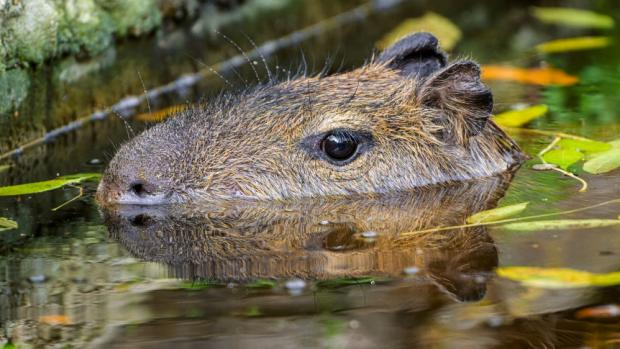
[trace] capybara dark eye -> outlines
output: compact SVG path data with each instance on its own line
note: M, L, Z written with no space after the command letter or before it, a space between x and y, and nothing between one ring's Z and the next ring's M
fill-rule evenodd
M134 193L135 195L139 197L143 197L148 194L148 192L145 187L145 185L141 182L133 182L130 186L130 191Z
M335 132L327 135L321 142L321 149L328 157L336 161L344 161L349 159L356 154L358 147L358 142L351 134L344 132Z

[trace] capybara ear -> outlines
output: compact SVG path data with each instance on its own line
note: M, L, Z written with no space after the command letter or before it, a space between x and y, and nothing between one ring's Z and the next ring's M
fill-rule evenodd
M405 37L401 39L393 45L381 53L378 58L378 63L386 63L388 67L399 71L401 75L422 80L436 71L446 65L447 58L445 53L440 50L438 41L436 37L429 33L423 32L419 32Z
M444 140L450 140L464 143L469 137L474 136L482 131L491 115L493 108L493 97L491 91L481 82L479 66L473 61L458 61L429 77L419 89L417 96L420 105L435 110L434 114L444 133Z

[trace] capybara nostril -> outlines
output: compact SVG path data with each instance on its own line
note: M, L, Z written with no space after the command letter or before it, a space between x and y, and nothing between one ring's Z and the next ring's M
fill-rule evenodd
M151 193L147 188L146 184L144 182L140 181L135 181L130 184L130 186L129 191L137 196L141 198L143 198Z

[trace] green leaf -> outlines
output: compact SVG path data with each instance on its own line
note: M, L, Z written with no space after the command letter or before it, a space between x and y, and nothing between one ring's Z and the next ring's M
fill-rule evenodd
M508 127L520 127L528 123L533 120L538 118L546 114L549 108L545 105L535 105L530 107L522 109L516 110L512 110L501 113L497 115L492 119L501 126Z
M275 281L263 279L259 279L252 283L245 285L246 288L259 289L263 289L272 288L276 287L277 283Z
M565 268L546 268L515 266L510 267L501 267L496 269L496 272L500 277L519 282L527 286L555 289L570 288L577 288L597 286L610 286L620 284L620 272L615 272L604 274L599 274Z
M551 7L532 7L531 10L533 16L543 23L563 25L572 27L587 28L610 29L614 27L614 19L609 16L585 10L571 8Z
M14 221L4 217L0 217L0 231L10 230L13 229L17 229L18 227L18 223Z
M79 174L63 176L52 180L16 185L12 186L0 187L0 196L10 196L31 194L44 192L57 189L69 184L74 184L85 181L92 180L99 180L102 174L96 173L82 173L84 174Z
M449 51L455 46L462 36L461 30L452 22L447 18L432 12L427 12L423 17L411 18L404 21L382 38L377 44L377 48L384 49L390 46L403 37L416 32L424 31L433 33L438 39L441 46L444 50Z
M354 285L367 284L373 284L376 280L376 278L368 276L370 277L364 277L342 278L321 281L317 283L317 287L326 288L336 288Z
M620 220L616 219L574 219L576 220L567 219L565 220L548 220L524 222L512 223L502 225L502 227L508 230L523 231L559 230L595 228L606 227L616 225L620 225Z
M620 167L620 146L618 147L612 147L612 149L602 153L598 153L590 159L584 163L583 168L584 171L594 174L599 174L609 172L616 169Z
M612 146L610 143L602 142L591 140L583 140L563 138L557 144L557 146L563 149L570 149L581 152L588 153L594 153L606 151L612 148Z
M187 290L194 291L198 291L206 289L218 287L222 287L223 285L215 282L207 281L193 281L191 282L183 282L180 286L180 288Z
M536 46L537 51L544 53L556 53L573 51L586 50L606 47L610 45L612 41L609 37L595 36L589 37L579 37L553 40L548 42L542 43Z
M8 342L1 348L4 349L17 349L17 348L13 343L9 342Z
M579 161L584 158L584 154L576 150L572 149L554 149L545 153L542 157L546 162L557 165L566 170L569 166Z
M516 215L520 213L527 208L529 202L525 202L521 203L497 208L479 212L467 218L466 222L469 224L481 223L497 221L502 219Z

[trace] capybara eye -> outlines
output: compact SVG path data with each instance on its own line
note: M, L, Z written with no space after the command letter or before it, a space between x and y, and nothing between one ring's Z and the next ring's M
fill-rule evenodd
M358 142L351 134L344 132L335 132L327 135L321 142L321 150L330 158L336 161L344 161L349 159L356 154L358 147Z

